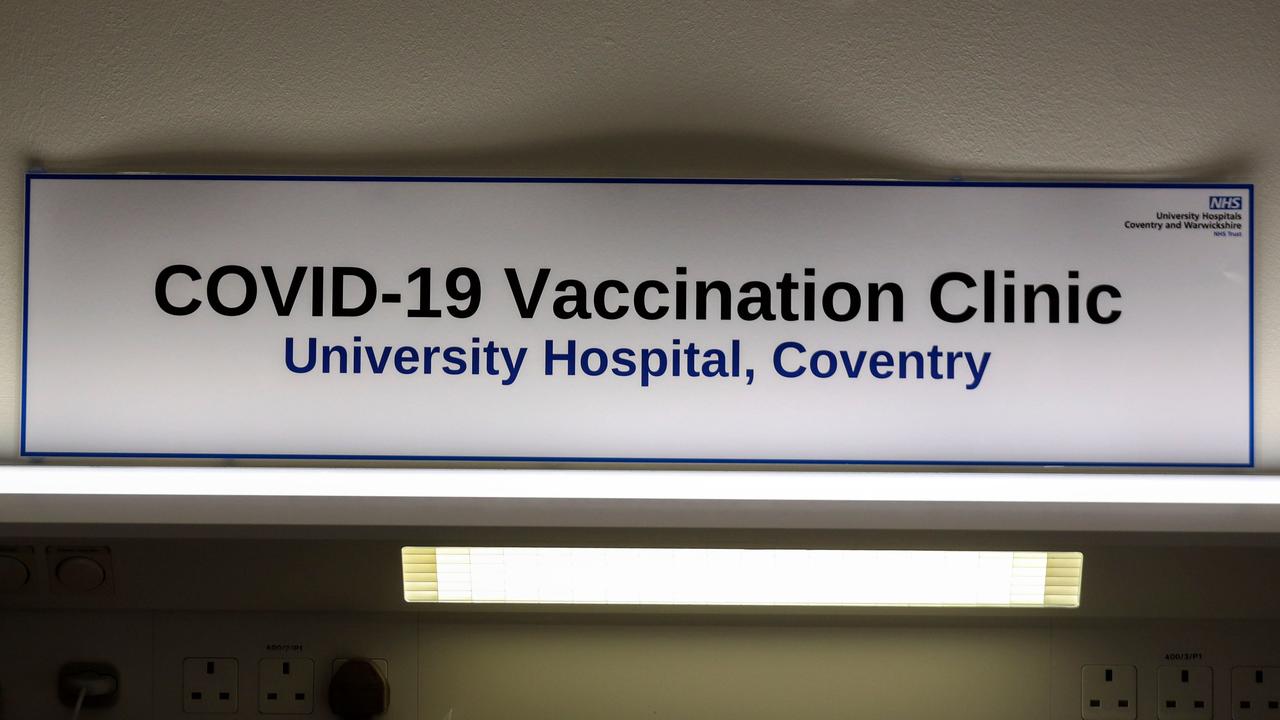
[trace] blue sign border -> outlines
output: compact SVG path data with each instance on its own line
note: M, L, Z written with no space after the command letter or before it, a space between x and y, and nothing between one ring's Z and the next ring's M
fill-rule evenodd
M1255 467L1254 190L1253 183L1113 182L1082 181L1078 182L948 180L932 181L804 179L734 179L404 176L207 174L49 173L32 171L25 175L21 418L19 456L37 458L175 459L351 461L444 461L465 462L714 465L754 465L825 466L834 465L1040 467L1249 468ZM166 180L469 183L712 185L855 186L1021 188L1186 189L1217 190L1247 190L1249 198L1249 458L1248 463L1097 462L1059 461L997 461L782 459L643 457L378 455L259 453L228 454L208 453L45 452L27 450L27 347L31 181L69 179L158 181Z

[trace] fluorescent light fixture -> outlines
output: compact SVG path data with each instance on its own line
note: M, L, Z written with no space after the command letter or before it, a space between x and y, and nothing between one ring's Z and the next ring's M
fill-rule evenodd
M1056 608L1077 608L1080 602L1083 554L1075 552L734 549L486 547L404 547L402 555L405 600L412 603L618 605L834 606Z
M346 468L14 466L0 466L0 495L115 495L590 499L627 500L704 500L759 501L1065 503L1249 505L1280 505L1280 476L1255 474L1165 474L1021 472L838 472L547 470Z

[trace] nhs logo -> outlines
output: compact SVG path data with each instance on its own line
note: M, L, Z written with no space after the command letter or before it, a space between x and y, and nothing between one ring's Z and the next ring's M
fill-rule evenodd
M1242 196L1209 196L1209 210L1243 210L1243 200Z

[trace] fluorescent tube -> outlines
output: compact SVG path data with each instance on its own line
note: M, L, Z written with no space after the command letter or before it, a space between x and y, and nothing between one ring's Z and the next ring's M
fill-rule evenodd
M1077 552L631 548L464 547L405 547L402 552L404 590L406 602L484 604L822 606L1077 608L1080 602L1083 555Z
M10 466L0 466L0 495L121 495L586 499L897 502L1078 503L1234 505L1280 505L1280 476L1257 474L1154 474L1031 472L816 472L621 470L527 470L349 468Z

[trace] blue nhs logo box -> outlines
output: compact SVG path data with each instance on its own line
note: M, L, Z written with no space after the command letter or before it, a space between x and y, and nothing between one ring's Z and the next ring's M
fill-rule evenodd
M1209 210L1243 210L1243 200L1242 196L1210 196L1209 201Z

